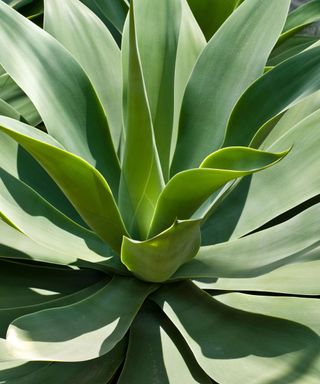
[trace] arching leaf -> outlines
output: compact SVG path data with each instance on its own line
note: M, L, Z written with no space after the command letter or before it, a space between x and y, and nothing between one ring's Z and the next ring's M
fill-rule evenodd
M243 147L230 147L215 152L210 155L204 160L199 169L193 169L181 172L177 174L168 182L160 196L156 207L149 236L153 236L171 225L176 218L181 220L190 218L202 204L216 191L229 181L257 172L277 162L287 154L287 152L275 153L264 152Z
M1 25L0 38L3 44L11 47L11 50L0 50L0 63L31 100L37 109L49 133L69 151L82 157L92 165L97 167L108 180L114 193L117 193L119 178L119 164L112 143L106 118L99 100L85 72L75 60L55 39L2 2L0 2L0 9ZM42 52L50 52L49 56Z
M127 234L111 191L107 183L100 173L88 163L84 160L62 149L60 144L58 143L48 135L29 126L12 119L0 117L0 130L4 132L14 139L26 149L46 170L59 186L82 217L95 232L112 247L115 251L119 251L122 240L122 236Z
M308 299L265 297L261 297L258 310L254 305L250 305L250 296L245 297L241 294L236 295L237 300L230 298L211 297L206 293L197 288L189 282L184 282L176 285L164 287L152 297L182 334L195 356L199 364L210 377L219 382L232 383L236 381L251 384L257 384L263 381L267 383L283 383L290 382L292 378L299 384L308 382L315 383L319 378L318 366L320 359L319 329L318 322L319 301ZM253 303L259 303L259 297L252 296Z
M8 329L6 341L17 359L72 362L90 360L104 355L113 349L124 337L137 312L145 299L155 288L152 284L145 284L133 279L114 277L112 281L95 294L73 305L45 310L21 317L13 322ZM46 332L50 327L50 333Z
M99 18L79 1L75 0L60 1L56 0L50 0L45 2L45 29L69 50L85 70L95 89L105 111L113 140L114 147L118 150L120 137L122 129L122 103L121 92L122 86L121 63L121 58L120 51L112 36L106 27Z
M290 1L286 0L272 0L268 1L260 0L246 0L229 18L212 38L201 54L188 83L183 101L181 113L178 140L172 166L172 175L184 169L197 167L206 156L221 146L229 117L236 102L247 87L262 74L269 55L279 35L284 24Z

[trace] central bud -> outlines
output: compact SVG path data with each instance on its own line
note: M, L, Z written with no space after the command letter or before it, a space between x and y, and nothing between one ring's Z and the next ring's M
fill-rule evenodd
M198 252L201 243L200 220L187 220L176 221L171 227L152 238L144 241L137 241L124 236L121 249L121 262L138 278L145 281L159 283L166 281L174 274L181 265L191 260Z

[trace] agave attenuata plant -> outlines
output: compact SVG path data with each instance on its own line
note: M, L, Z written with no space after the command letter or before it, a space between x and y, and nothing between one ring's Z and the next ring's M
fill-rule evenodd
M236 8L208 42L185 0L132 0L123 31L120 50L111 33L98 16L78 0L44 0L44 30L0 1L0 63L9 79L22 89L35 107L29 121L12 105L2 100L0 123L0 268L0 383L12 384L73 383L81 384L133 383L316 384L320 379L320 316L319 251L320 207L317 203L320 186L318 149L320 144L320 49L317 45L292 57L263 74L271 52L282 41L290 0L249 0L232 2ZM33 120L43 122L42 131L30 125Z

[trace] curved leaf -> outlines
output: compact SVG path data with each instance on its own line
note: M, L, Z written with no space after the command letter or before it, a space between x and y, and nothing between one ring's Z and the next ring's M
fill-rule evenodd
M2 99L0 97L0 115L6 116L17 120L20 120L21 117L18 111L16 110L9 104Z
M121 260L134 275L144 280L154 282L162 282L167 280L178 268L182 264L193 258L198 252L200 245L200 220L189 220L187 221L177 221L169 228L155 237L141 242L124 237L121 252Z
M163 186L163 178L154 136L152 122L143 76L137 43L137 39L135 25L135 6L131 6L130 10L129 31L129 52L124 52L124 55L128 55L129 61L128 73L124 76L128 78L127 103L127 109L125 125L126 126L124 156L121 177L119 197L119 207L129 232L134 237L146 238L155 205Z
M24 6L32 2L34 0L4 0L5 3L16 9L19 9Z
M116 29L121 34L125 20L129 7L127 0L108 1L102 0L80 0L88 7L108 26L112 24Z
M256 133L252 140L250 145L254 147L259 146L260 149L267 148L288 132L291 129L296 125L302 122L306 118L315 112L320 109L320 91L318 91L304 98L299 102L284 113L277 116L272 119L263 125ZM271 123L275 121L275 124Z
M284 62L265 74L248 88L239 100L232 113L229 121L225 139L223 146L238 145L248 145L256 132L262 125L275 116L284 111L305 97L315 92L320 89L320 77L319 73L320 63L320 47L316 47L290 58ZM268 103L264 102L268 99Z
M284 27L283 32L278 40L278 44L280 44L299 31L310 24L316 22L320 20L320 4L319 0L313 0L306 3L307 4L303 4L291 12L289 14Z
M29 97L39 112L49 133L56 139L69 151L83 158L98 169L108 180L114 193L117 193L119 178L119 164L113 146L106 118L101 105L93 88L84 71L68 52L52 37L2 2L0 2L0 10L1 24L0 39L5 46L11 49L0 49L0 63L14 80ZM50 55L43 54L50 51Z
M155 286L142 283L134 279L129 279L114 277L111 282L95 294L75 304L63 307L45 310L21 317L13 322L8 328L7 337L7 342L17 359L52 361L81 361L93 359L103 355L112 350L124 337L137 312L145 299L155 288Z
M317 319L318 316L320 303L318 299L314 298L279 297L275 296L265 296L251 295L236 293L229 293L215 297L218 301L236 309L240 309L254 313L289 320L291 320L304 325L317 334L320 335L320 329L319 322Z
M0 379L5 381L6 384L41 384L45 383L50 384L54 384L58 381L60 383L69 383L86 384L90 383L101 384L105 384L107 380L111 379L123 360L125 355L125 349L126 343L123 341L107 354L99 358L84 362L70 363L31 363L25 364L17 368L7 369L1 370L1 363L0 366ZM27 370L26 365L30 367L27 372L22 372Z
M320 247L308 251L302 252L301 259L295 263L286 265L283 259L279 261L279 265L280 267L256 277L224 278L200 278L193 281L200 288L205 290L228 291L256 292L264 295L269 294L311 296L318 297L320 292L319 285L316 283L318 278L318 272L320 265L319 259L320 257ZM283 267L280 266L283 263Z
M319 40L319 38L312 36L303 36L297 35L299 36L294 36L289 39L279 46L274 49L270 55L269 59L267 64L271 66L275 66L295 55L300 53L306 49L311 46Z
M53 241L46 246L41 243L35 241L11 226L0 220L1 237L0 254L0 258L20 259L25 260L31 260L60 265L70 265L87 266L88 263L95 263L90 266L97 269L116 270L122 266L114 260L115 258L111 256L108 257L109 251L100 246L99 250L99 242L95 244L93 235L92 239L79 236L78 240L76 236L72 237L66 230L61 236L59 232L60 238L51 230L47 232L53 237ZM57 237L60 241L56 241Z
M17 85L10 77L6 72L0 76L0 98L9 104L13 108L19 112L19 113L28 124L33 125L37 125L41 122L41 118L38 113L34 106L30 100L26 95Z
M0 309L14 307L40 304L46 302L57 299L70 294L95 283L103 278L104 274L91 270L81 269L83 270L77 270L48 267L30 265L4 260L0 260L1 267L0 274Z
M226 197L222 203L214 208L214 214L208 215L205 222L202 227L202 245L208 245L226 241L231 237L237 224L248 195L250 187L250 179L241 181L237 187ZM251 143L259 145L261 149L266 150L276 141L304 119L320 108L320 91L306 97L296 105L292 107L285 113L277 116L268 122L258 130ZM311 136L317 136L317 129L315 125L313 129L308 131ZM290 143L295 145L301 141L297 135ZM289 181L289 177L287 180L290 184L291 189L295 183L298 187L298 180L293 184L294 178ZM318 193L316 185L310 195L311 197ZM279 203L279 214L290 208L284 207L284 211L282 211ZM305 149L302 159L310 154ZM308 166L317 167L316 163L310 162ZM301 137L304 137L303 127L300 131ZM306 175L305 184L309 183L308 175ZM299 197L297 203L292 203L292 207L299 204ZM300 177L304 175L305 170L301 170ZM269 193L269 197L273 193L278 194L275 190ZM293 194L298 193L299 188L294 190ZM304 201L304 197L300 195L301 201ZM286 205L286 200L283 200L282 204ZM274 174L274 180L279 176ZM279 183L278 188L282 188ZM269 215L266 220L270 220ZM269 214L268 209L265 213ZM315 148L317 147L317 143L315 143ZM274 214L277 216L277 210ZM265 184L262 188L266 188ZM308 199L308 194L305 198Z
M155 305L151 306L149 302L139 313L135 319L130 329L129 345L126 360L118 382L120 384L139 384L144 382L151 383L161 383L165 384L181 382L191 384L212 384L211 380L202 370L196 362L189 348L177 330L167 318Z
M173 223L176 218L181 220L190 218L200 206L207 199L216 191L229 181L254 173L272 165L282 159L288 152L270 153L264 152L243 147L231 147L216 151L210 155L204 160L199 169L194 169L178 173L171 179L165 187L158 200L155 211L149 236L152 236L165 229Z
M180 112L184 93L189 79L198 58L200 54L206 45L206 40L193 15L188 5L186 0L181 0L181 5L182 9L181 20L179 35L179 39L177 45L177 51L175 67L174 82L174 114L172 134L170 161L172 158L177 140Z
M1 256L5 257L30 259L64 265L91 262L93 268L100 269L125 270L117 257L112 256L110 248L92 232L80 226L69 220L23 183L6 173L0 170L1 177L0 198L0 213L2 217L12 228L0 220L1 232Z
M78 0L68 0L62 2L58 0L50 0L45 2L45 29L69 50L85 70L95 89L106 113L111 134L115 148L119 148L119 142L122 129L122 99L121 92L122 88L121 59L120 51L109 31L99 18Z
M0 362L0 379L2 380L6 380L10 382L9 380L13 380L42 368L43 367L47 365L48 365L48 363L36 362L32 362L30 363L22 361L12 361L10 362ZM0 349L2 344L0 338Z
M37 161L14 140L4 133L0 131L0 147L1 145L0 160L1 166L5 172L20 180L38 193L57 209L59 210L69 218L81 225L86 227L86 225L69 201L61 191L59 188Z
M246 0L230 17L213 37L201 54L188 83L183 101L181 113L178 140L172 166L172 175L182 170L199 166L204 157L221 146L229 116L237 100L247 87L262 74L269 54L279 35L284 24L290 1L286 0Z
M318 312L311 310L308 314L300 315L301 311L311 309L307 299L305 306L303 300L284 298L283 303L289 300L285 307L287 312L277 306L273 307L273 300L278 298L270 297L265 300L270 309L263 310L263 297L261 311L257 311L253 305L248 308L241 306L242 294L238 294L239 300L228 303L219 302L220 297L211 297L206 293L197 288L189 282L162 287L153 297L157 304L161 306L169 318L183 335L199 364L209 376L218 382L225 383L232 383L236 382L252 384L269 383L288 383L293 380L298 384L310 383L315 384L319 379L320 344L319 339ZM309 327L317 322L317 329ZM317 311L319 305L317 300Z
M237 203L236 213L237 217L231 230L231 237L234 238L240 237L258 228L276 217L309 199L319 194L320 187L319 172L319 158L318 154L319 142L319 125L320 111L318 110L284 133L279 135L277 139L267 145L267 149L273 151L288 146L293 146L287 157L274 169L269 169L258 175L253 175L250 185L247 185L241 195L242 201ZM225 204L231 204L229 199ZM283 187L288 185L288 189Z
M0 117L0 130L4 132L21 144L46 170L59 186L82 217L95 231L98 235L110 245L114 250L119 252L122 240L122 236L126 234L126 231L110 189L107 183L100 173L88 163L82 159L62 149L60 145L48 135L29 126L12 119Z
M22 316L29 314L35 313L42 310L52 308L56 308L69 305L72 305L85 299L99 291L110 279L104 278L94 284L93 284L74 293L62 295L58 298L53 298L49 296L44 297L41 303L36 304L28 305L28 300L30 303L31 293L25 296L26 300L25 304L16 307L12 307L0 309L0 335L5 337L8 328L10 323ZM45 291L38 290L39 294L45 295ZM33 293L37 292L35 289ZM1 372L1 366L0 369Z
M301 213L293 218L281 224L245 237L212 246L201 247L196 257L188 263L180 267L172 279L201 279L197 285L205 289L244 290L270 292L279 292L291 294L320 295L320 289L317 277L320 265L320 243L319 239L320 223L320 203ZM209 279L203 281L203 277Z
M173 125L174 103L174 85L175 67L180 28L182 20L182 7L187 6L180 0L164 0L160 1L154 0L136 0L132 3L135 15L135 24L137 40L137 44L139 52L142 72L145 84L153 125L154 134L164 179L168 180L169 172L170 151Z

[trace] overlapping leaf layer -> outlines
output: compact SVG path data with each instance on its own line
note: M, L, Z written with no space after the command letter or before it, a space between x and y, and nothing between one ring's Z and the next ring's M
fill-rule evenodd
M0 382L6 384L107 384L191 383L208 384L318 384L320 380L320 281L320 179L319 175L320 119L320 49L316 40L295 34L320 17L320 1L313 0L288 15L290 0L130 0L81 0L7 1L0 1Z

